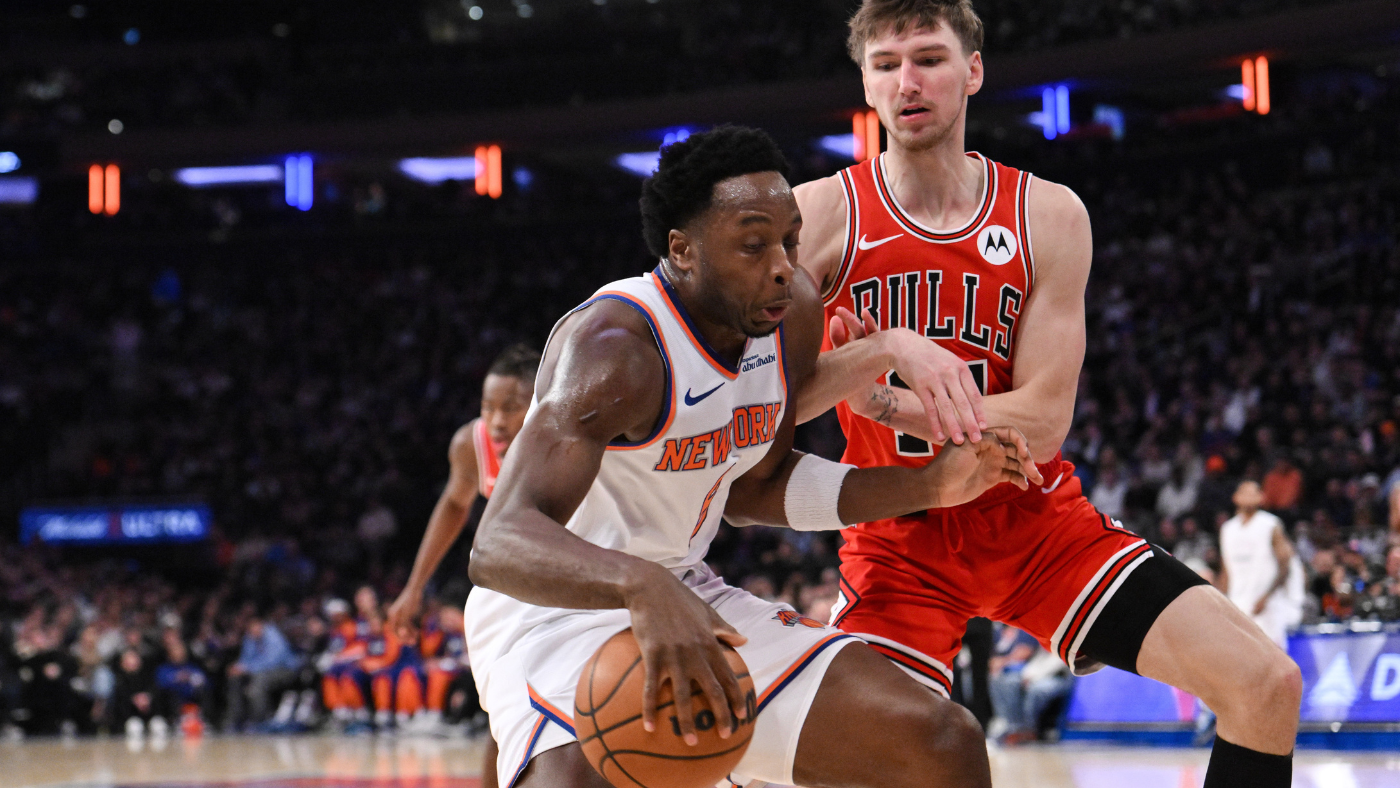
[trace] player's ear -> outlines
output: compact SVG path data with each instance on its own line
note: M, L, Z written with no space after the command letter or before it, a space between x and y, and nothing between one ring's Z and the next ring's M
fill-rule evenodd
M692 272L694 267L694 248L690 238L683 231L672 229L669 234L668 241L668 248L670 259L678 271L688 274Z
M974 52L969 59L969 77L966 88L966 94L969 96L977 94L983 85L985 76L983 60L980 52Z

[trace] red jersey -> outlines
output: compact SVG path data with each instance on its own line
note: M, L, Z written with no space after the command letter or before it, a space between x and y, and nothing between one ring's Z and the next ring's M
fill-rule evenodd
M476 453L479 473L479 492L485 498L489 498L492 492L501 468L501 462L496 452L484 419L477 419L473 431L473 440Z
M985 396L1012 390L1013 362L1019 319L1035 285L1035 266L1030 244L1027 201L1032 175L970 153L985 168L981 202L967 225L945 233L919 224L903 209L889 184L884 155L840 172L847 208L844 249L837 275L823 297L828 324L837 307L845 307L858 316L871 311L882 329L907 327L965 359ZM920 467L936 456L939 447L854 414L844 401L836 409L849 443L843 461L862 467L893 465ZM1004 483L985 494L975 505L1011 499L1022 492ZM1047 480L1055 478L1060 459L1040 467ZM892 371L881 378L881 383L908 388ZM827 336L823 350L833 347Z

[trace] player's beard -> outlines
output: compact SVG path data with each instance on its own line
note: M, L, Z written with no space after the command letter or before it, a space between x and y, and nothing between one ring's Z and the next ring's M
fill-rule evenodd
M953 137L966 106L967 100L965 96L959 110L945 126L934 133L908 140L902 138L898 135L891 134L892 139L897 142L904 151L911 153L921 153L932 150L945 144Z

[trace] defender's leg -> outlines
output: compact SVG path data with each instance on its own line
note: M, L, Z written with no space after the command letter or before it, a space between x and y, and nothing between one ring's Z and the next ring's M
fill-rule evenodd
M1230 785L1287 786L1291 779L1291 759L1298 726L1302 681L1298 666L1249 619L1220 593L1207 585L1185 591L1161 613L1145 638L1136 664L1140 673L1196 695L1217 715L1217 741L1205 783L1208 788Z
M1217 714L1217 739L1205 786L1261 786L1265 788L1283 788L1291 782L1291 757L1298 724L1302 677L1297 666L1247 617L1218 592L1165 552L1158 549L1130 575L1107 601L1083 641L1080 651L1090 658L1155 679L1194 694Z
M843 649L828 668L801 731L793 772L796 782L808 788L925 788L948 786L984 787L992 785L983 731L970 712L922 686L869 647L855 643Z

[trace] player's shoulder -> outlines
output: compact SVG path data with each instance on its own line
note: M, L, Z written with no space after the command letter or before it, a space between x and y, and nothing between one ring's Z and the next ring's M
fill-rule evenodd
M458 428L453 435L449 444L449 457L453 459L463 457L466 453L473 452L475 448L475 432L480 419L478 418L470 421Z
M817 179L800 184L793 188L793 193L805 215L809 207L815 210L838 210L844 213L845 207L844 189L839 172L828 177Z
M552 381L556 370L568 370L568 374L601 386L610 386L623 401L648 396L657 377L664 369L661 352L650 323L640 310L630 303L611 299L601 299L567 317L551 342L546 363Z
M1048 224L1053 222L1076 221L1088 222L1088 211L1080 197L1070 187L1035 176L1032 181L1029 194L1029 206L1030 218L1034 222L1038 219Z
M846 218L848 210L844 188L839 174L798 185L793 189L803 221L800 257L801 264L817 281L819 288L830 284L828 280L835 272L844 251Z
M1092 229L1087 209L1077 194L1069 187L1050 181L1034 178L1029 191L1027 215L1031 248L1035 263L1037 280L1045 273L1059 270L1072 281L1087 277L1092 258Z

